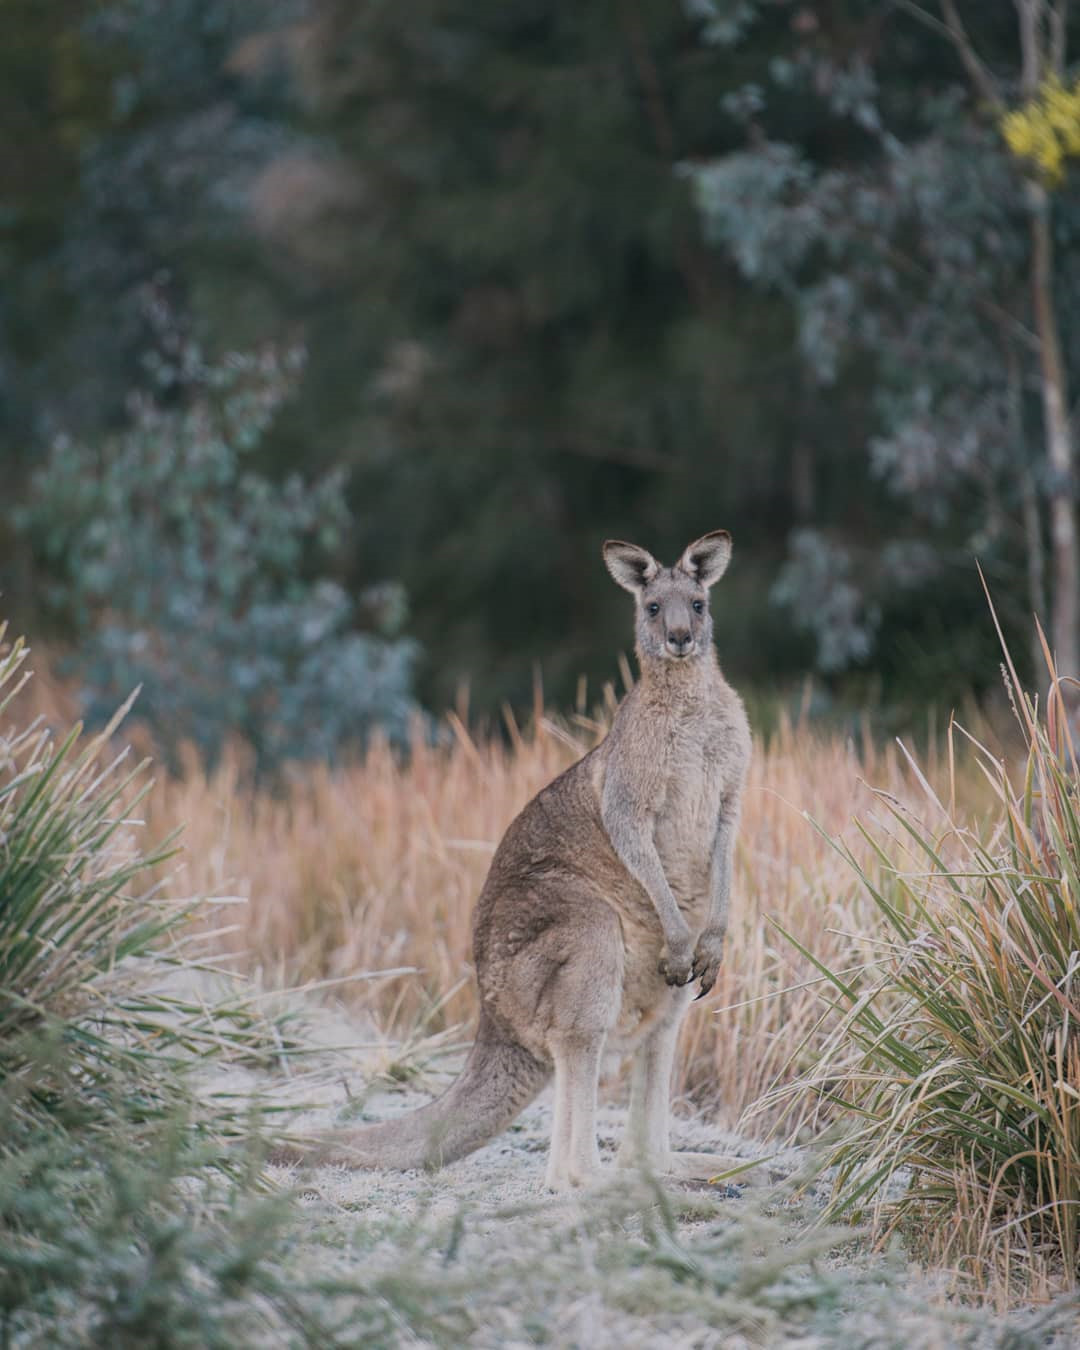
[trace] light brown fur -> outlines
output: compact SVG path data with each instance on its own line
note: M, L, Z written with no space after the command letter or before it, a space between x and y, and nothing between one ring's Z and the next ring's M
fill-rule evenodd
M614 578L635 596L636 642L641 678L624 700L604 741L534 797L510 826L495 855L474 916L474 955L482 1006L476 1041L460 1077L440 1099L400 1120L333 1135L302 1155L373 1167L433 1166L464 1155L503 1130L554 1074L556 1101L547 1184L557 1191L586 1183L599 1167L595 1126L597 1080L603 1053L634 1053L630 1119L619 1162L660 1171L711 1172L726 1160L671 1153L668 1137L670 1079L676 1038L695 981L706 994L716 979L726 922L735 833L752 742L742 703L720 673L706 593L727 567L731 539L720 530L690 545L674 568L665 568L636 546L608 541L604 559Z

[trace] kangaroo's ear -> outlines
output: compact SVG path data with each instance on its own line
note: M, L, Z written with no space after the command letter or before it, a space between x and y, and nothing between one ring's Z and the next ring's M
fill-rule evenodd
M660 565L646 550L630 543L608 539L603 546L603 556L606 567L616 583L635 595L660 572Z
M731 537L727 531L719 530L708 533L687 546L678 564L679 568L707 589L722 577L730 560L732 549Z

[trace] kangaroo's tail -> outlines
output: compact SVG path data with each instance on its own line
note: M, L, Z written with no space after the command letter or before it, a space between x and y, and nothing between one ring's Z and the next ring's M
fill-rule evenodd
M497 1029L482 1014L476 1039L459 1076L441 1096L427 1105L392 1120L358 1128L329 1132L307 1144L283 1146L270 1151L270 1162L337 1163L348 1167L393 1169L436 1168L471 1153L506 1128L537 1095L551 1076L551 1068Z

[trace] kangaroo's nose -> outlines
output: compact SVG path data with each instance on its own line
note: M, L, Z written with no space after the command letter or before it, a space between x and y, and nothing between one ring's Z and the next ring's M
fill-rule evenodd
M692 640L692 635L688 629L682 628L670 630L667 635L667 644L674 651L681 654L690 644Z

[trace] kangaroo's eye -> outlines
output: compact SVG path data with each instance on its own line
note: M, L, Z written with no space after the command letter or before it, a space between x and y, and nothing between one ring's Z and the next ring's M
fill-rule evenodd
M696 600L692 602L692 607L696 614L701 614L704 610L704 602L700 600Z
M647 606L647 611L650 616L654 617L659 614L660 608L659 603L653 602Z

